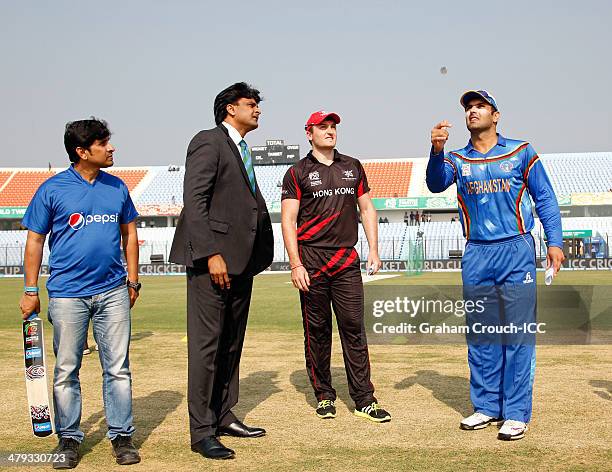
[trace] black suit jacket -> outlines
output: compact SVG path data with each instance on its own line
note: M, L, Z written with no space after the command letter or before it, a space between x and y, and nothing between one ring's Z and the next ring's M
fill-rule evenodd
M268 267L273 260L273 235L270 219L264 199L257 185L255 195L251 190L245 168L236 145L229 136L227 128L221 124L215 128L198 132L190 142L187 153L183 195L184 206L179 218L169 258L173 262L208 271L208 256L220 254L225 259L229 275L256 274Z

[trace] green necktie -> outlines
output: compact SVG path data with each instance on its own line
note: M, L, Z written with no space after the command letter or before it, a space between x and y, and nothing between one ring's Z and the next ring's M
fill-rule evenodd
M241 151L241 155L247 174L252 192L255 194L256 192L255 179L255 175L251 157L247 144L244 140L241 140L239 144Z

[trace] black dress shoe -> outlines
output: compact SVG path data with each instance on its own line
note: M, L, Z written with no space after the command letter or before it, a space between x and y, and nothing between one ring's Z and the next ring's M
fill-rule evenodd
M226 435L235 437L246 438L253 438L257 437L264 436L266 433L265 429L261 428L247 426L238 420L228 425L224 426L219 426L217 431L219 435Z
M226 448L214 435L203 439L196 443L191 445L191 450L198 453L207 458L214 459L232 459L235 457L235 453L232 449Z

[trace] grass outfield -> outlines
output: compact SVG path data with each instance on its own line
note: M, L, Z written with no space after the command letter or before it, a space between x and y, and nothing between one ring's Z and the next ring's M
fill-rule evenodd
M497 440L495 427L475 432L459 431L458 421L470 411L466 349L463 345L414 346L404 345L372 345L369 350L378 399L394 415L391 423L379 425L352 416L338 336L334 337L332 371L338 395L338 417L334 420L319 421L313 413L314 400L304 367L302 326L297 295L286 274L257 276L241 368L241 399L234 411L249 423L267 428L268 436L254 440L224 439L237 453L235 461L206 461L189 450L186 396L185 281L183 276L144 277L142 296L133 312L132 365L136 440L144 461L129 470L189 471L195 469L285 471L325 469L330 470L434 470L438 471L519 469L524 470L609 470L612 462L612 348L608 345L576 346L539 346L534 397L534 417L526 439L508 444ZM56 445L56 438L36 439L31 435L25 393L18 303L22 279L0 279L0 426L3 430L0 455L8 452L48 452ZM109 442L104 439L105 427L101 395L101 376L97 352L84 358L81 375L84 404L81 426L86 435L80 470L125 470L114 463ZM460 283L459 273L438 273L412 277L400 277L371 282L375 284L417 284L450 285ZM563 272L554 283L612 285L612 272L568 272ZM47 356L52 365L51 328L47 325ZM46 294L42 294L43 312L46 308Z

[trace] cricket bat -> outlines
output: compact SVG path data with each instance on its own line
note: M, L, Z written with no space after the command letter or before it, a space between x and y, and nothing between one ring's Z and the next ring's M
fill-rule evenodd
M22 331L23 337L26 388L33 433L36 437L44 437L53 434L54 430L51 415L51 409L49 400L43 330L43 322L36 313L23 321L23 327Z

